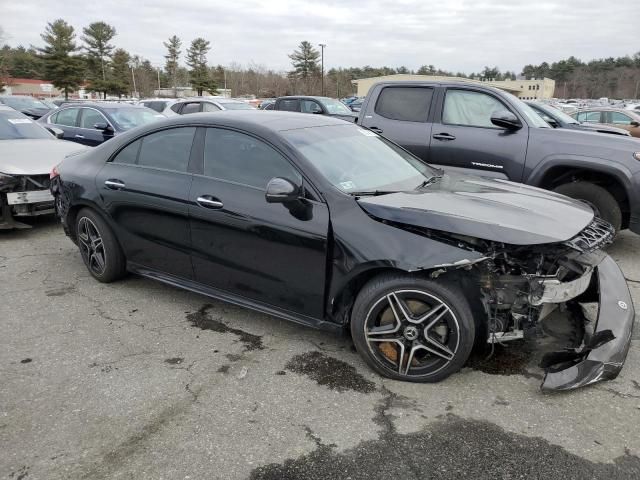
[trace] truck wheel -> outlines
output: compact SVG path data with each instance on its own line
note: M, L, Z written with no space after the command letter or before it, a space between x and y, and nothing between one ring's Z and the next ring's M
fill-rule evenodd
M611 224L617 233L621 229L622 221L622 212L618 203L611 193L604 188L598 185L588 182L578 181L561 185L555 188L554 191L572 198L586 202L594 209L596 215Z
M380 374L395 379L416 382L437 382L458 371L464 365L473 347L475 335L475 325L470 306L463 292L453 285L416 276L401 274L386 274L373 279L364 286L356 298L351 317L351 334L357 350L369 366Z

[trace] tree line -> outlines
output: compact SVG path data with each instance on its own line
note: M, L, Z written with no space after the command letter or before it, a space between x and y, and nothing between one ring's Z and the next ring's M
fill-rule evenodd
M173 90L173 95L177 95L177 88L189 85L201 96L205 91L215 95L220 87L230 89L234 96L253 95L260 97L271 97L292 94L321 95L323 83L325 94L338 98L354 94L353 79L398 74L412 74L498 80L548 77L556 80L556 97L598 98L605 96L613 98L635 98L640 84L640 51L632 56L591 60L585 63L573 56L550 64L545 61L539 65L525 65L519 74L513 71L502 71L496 66L485 66L483 70L469 73L448 71L427 63L414 70L401 66L330 68L322 79L320 51L308 41L302 41L294 51L288 55L292 68L287 72L277 71L256 63L209 66L207 56L212 49L210 41L200 37L193 39L183 53L183 40L174 34L163 43L166 50L164 66L154 66L149 61L114 45L116 28L104 22L95 22L83 28L78 42L74 28L62 19L48 23L41 37L44 47L4 45L0 50L0 87L12 78L32 78L49 80L67 95L83 84L90 91L119 96L137 93L146 98L159 88ZM2 44L2 32L0 28L0 44Z

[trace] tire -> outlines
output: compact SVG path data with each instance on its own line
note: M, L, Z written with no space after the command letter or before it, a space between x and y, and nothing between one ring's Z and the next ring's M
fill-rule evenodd
M126 273L126 260L112 230L99 214L88 208L84 208L77 213L75 226L77 242L83 260L90 274L97 280L104 283L110 283L123 277Z
M619 204L612 194L604 188L598 185L588 182L579 181L561 185L555 188L554 191L572 198L586 202L594 209L597 216L608 222L614 227L616 232L620 231L622 224L622 212Z
M415 382L439 382L461 369L471 353L475 338L475 324L470 305L461 289L442 281L436 281L408 274L384 274L369 281L360 291L355 301L351 316L351 333L356 349L370 367L381 375L394 379Z

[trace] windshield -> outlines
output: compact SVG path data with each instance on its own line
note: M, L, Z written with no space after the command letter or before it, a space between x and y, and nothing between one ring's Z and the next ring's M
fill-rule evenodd
M298 129L283 132L284 137L302 153L325 178L343 192L384 191L411 190L422 184L425 180L437 174L436 170L375 133L355 125L340 125Z
M328 98L326 99L322 99L322 102L329 114L340 114L353 115L353 112L348 108L341 102L333 99Z
M1 97L0 102L1 102L17 110L20 110L36 108L41 109L45 108L48 109L49 107L40 101L27 96L23 97L19 96L14 96L12 97Z
M129 108L108 109L108 112L110 116L117 125L124 130L131 129L135 127L156 121L161 118L165 118L165 116L147 108L140 108L133 107Z
M23 139L53 139L52 135L46 130L34 122L26 116L18 112L2 110L0 113L0 140Z
M242 102L219 102L222 107L227 110L252 110L255 108L250 105L246 103Z

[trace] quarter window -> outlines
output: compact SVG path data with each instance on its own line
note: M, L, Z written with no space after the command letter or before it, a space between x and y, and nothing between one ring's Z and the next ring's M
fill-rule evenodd
M63 109L53 116L52 121L53 123L64 126L76 127L79 110L78 108L69 108L67 109Z
M195 127L182 127L158 132L148 135L142 139L142 144L138 156L138 165L182 172L186 172L188 167L189 159L195 131Z
M381 92L375 107L375 113L389 119L396 120L414 122L426 122L433 93L433 89L424 87L385 87Z
M265 189L269 180L275 177L283 177L294 181L301 182L301 176L289 162L279 153L269 145L251 136L234 131L216 128L208 128L205 135L204 172L206 176L263 189Z
M502 103L492 96L480 92L460 90L448 90L445 99L442 120L444 124L462 125L467 126L496 128L491 121L491 117L494 112L507 109Z

